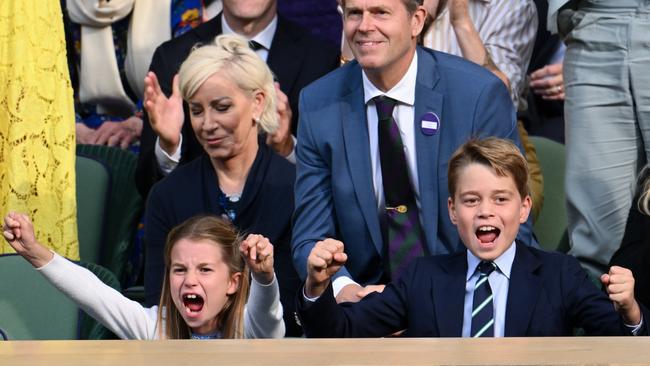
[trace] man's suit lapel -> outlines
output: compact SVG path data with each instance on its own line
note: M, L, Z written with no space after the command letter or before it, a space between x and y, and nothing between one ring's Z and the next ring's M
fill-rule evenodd
M504 335L507 337L518 337L525 336L531 319L532 314L536 307L542 284L541 279L536 273L537 268L542 264L536 257L535 258L525 245L517 242L516 254L512 266L507 300L506 317Z
M443 270L434 275L434 289L431 295L435 310L435 315L438 325L438 336L443 337L462 337L462 331L463 316L464 308L465 284L467 265L466 252L452 256L446 261L439 261Z
M422 117L429 112L435 113L441 119L443 112L443 95L435 89L440 77L435 61L429 53L418 48L418 69L415 96L414 126L419 186L419 193L421 220L427 244L428 254L441 254L435 253L438 225L438 215L447 213L438 211L438 199L446 200L446 197L438 197L438 176L446 172L438 172L439 163L440 129L446 121L440 121L438 132L431 136L425 135L422 131Z
M358 203L378 253L382 253L382 240L378 216L377 201L374 195L368 131L367 124L366 107L364 101L364 95L360 66L356 62L348 66L349 79L348 89L341 97L341 117L346 155L351 176Z
M287 93L291 90L300 70L305 54L300 48L298 44L298 38L302 33L281 17L278 16L278 22L276 31L269 52L267 62L270 69L274 72L277 79L282 81L281 89Z

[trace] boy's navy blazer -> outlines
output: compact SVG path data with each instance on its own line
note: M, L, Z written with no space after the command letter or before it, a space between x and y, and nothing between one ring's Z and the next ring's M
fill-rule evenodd
M462 337L465 285L467 270L467 251L455 254L420 258L399 281L387 285L383 293L372 293L358 303L345 303L337 306L330 287L315 303L307 303L301 294L298 307L305 333L308 337L370 337L387 336L399 330L406 329L403 336L418 337ZM630 334L606 294L595 286L576 259L568 255L547 252L517 243L516 253L511 272L508 294L504 335L508 337L535 336L571 336L575 328L582 327L588 335L625 335ZM647 310L642 306L644 325L639 334L647 335Z

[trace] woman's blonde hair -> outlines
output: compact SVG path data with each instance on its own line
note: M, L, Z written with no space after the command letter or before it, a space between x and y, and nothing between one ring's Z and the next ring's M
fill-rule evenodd
M650 166L646 166L639 174L638 181L638 189L640 189L640 195L637 204L637 206L640 212L646 215L650 215Z
M258 123L261 130L268 133L274 133L279 126L276 107L277 99L273 76L270 70L263 60L250 48L248 42L239 35L221 35L215 38L215 43L204 45L193 50L181 66L179 73L179 85L183 99L189 100L206 80L216 73L221 72L238 86L242 90L250 95L259 90L264 93L265 101Z
M170 283L171 252L175 244L184 239L195 241L202 240L208 240L221 249L222 258L229 268L229 275L241 273L238 290L233 294L228 296L226 303L217 316L217 322L223 338L244 338L243 323L244 308L247 301L250 287L249 272L245 262L239 251L239 248L242 238L232 224L214 216L196 216L173 228L168 235L164 251L165 271L157 319L159 339L185 339L190 338L191 332L173 301L171 296Z

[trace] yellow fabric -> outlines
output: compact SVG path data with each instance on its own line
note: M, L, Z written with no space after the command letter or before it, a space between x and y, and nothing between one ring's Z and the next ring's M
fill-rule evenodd
M32 219L39 241L67 258L79 259L76 219L75 182L75 149L73 96L68 73L62 15L59 1L28 0L0 0L0 215L4 216L9 210L27 213ZM5 241L0 240L0 254L13 251Z

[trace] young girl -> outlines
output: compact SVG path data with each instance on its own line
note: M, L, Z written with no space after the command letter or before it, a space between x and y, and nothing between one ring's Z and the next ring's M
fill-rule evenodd
M122 339L175 339L256 338L278 338L284 335L284 326L278 288L273 269L273 246L264 236L252 234L243 241L230 223L211 216L200 216L192 218L174 228L169 234L165 249L165 262L166 268L160 306L145 308L106 285L89 271L69 261L41 245L35 238L32 224L26 214L10 213L5 217L3 236L15 250L28 261L56 287L78 304L80 308L99 321ZM252 281L248 281L249 266L252 273Z

